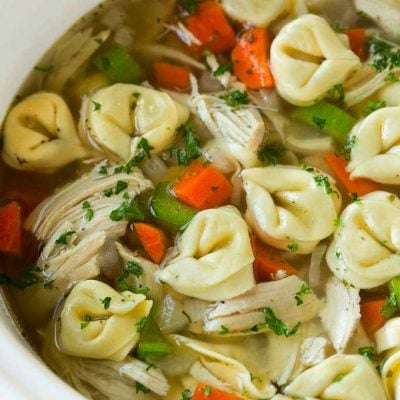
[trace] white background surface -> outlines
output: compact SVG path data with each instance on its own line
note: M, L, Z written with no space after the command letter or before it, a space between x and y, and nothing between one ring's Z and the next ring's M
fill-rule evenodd
M22 82L35 65L37 61L58 37L83 14L100 2L100 0L0 0L0 124L10 102L15 96ZM17 333L14 327L7 317L0 297L0 400L75 400L83 398L63 383L34 356Z

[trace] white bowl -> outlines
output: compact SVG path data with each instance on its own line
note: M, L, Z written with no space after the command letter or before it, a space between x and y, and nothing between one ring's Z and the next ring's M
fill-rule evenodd
M0 121L2 120L9 105L23 82L38 60L59 36L81 16L93 7L101 2L100 0L0 0L0 51L2 63L0 70ZM0 297L0 398L6 400L76 400L84 398L63 382L45 366L30 348L10 318L5 305Z

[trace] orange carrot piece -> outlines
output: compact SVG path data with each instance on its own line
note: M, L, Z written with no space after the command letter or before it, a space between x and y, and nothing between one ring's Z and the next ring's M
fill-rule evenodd
M0 209L0 251L5 253L17 255L21 255L22 245L22 209L20 205L16 202L11 202L5 206Z
M253 265L256 278L257 282L262 282L274 280L276 273L280 270L285 271L287 275L296 275L297 271L292 265L282 258L278 250L272 247L266 245L262 243L254 237L252 239L252 246L255 258Z
M165 88L174 90L178 89L183 91L187 91L190 87L190 72L189 68L179 66L164 62L158 62L154 64L154 71L156 80L160 86Z
M232 192L232 186L228 179L219 171L210 165L204 165L199 162L194 162L180 179L179 181L172 186L172 190L176 197L183 203L199 210L216 207L226 204L230 199Z
M159 228L153 225L145 223L134 223L134 226L139 238L139 240L145 250L152 260L156 263L160 263L164 256L167 248L168 239L164 232Z
M223 391L213 387L203 384L198 384L195 389L192 396L192 400L241 400L240 397L228 392Z
M349 174L346 169L348 163L343 157L337 156L334 154L329 154L324 157L325 160L334 173L338 179L349 193L357 193L360 197L368 193L381 189L381 185L373 181L366 179L356 179L352 180Z
M348 36L350 44L351 50L359 57L363 60L366 58L367 54L366 42L367 38L366 32L364 28L354 28L346 31L346 35Z
M216 53L223 52L233 47L236 43L235 34L232 28L224 14L222 7L214 1L206 1L198 3L196 13L185 18L184 22L186 27L201 43L201 45L195 45L191 46L196 50L201 51L207 48Z
M267 30L262 28L253 28L243 34L232 52L233 69L236 77L250 89L270 88L274 88L274 80L270 69L269 60L269 52L272 40L271 36Z
M379 299L377 300L372 300L361 303L361 319L363 326L367 333L371 336L379 329L385 324L386 320L381 313L382 308L386 300Z

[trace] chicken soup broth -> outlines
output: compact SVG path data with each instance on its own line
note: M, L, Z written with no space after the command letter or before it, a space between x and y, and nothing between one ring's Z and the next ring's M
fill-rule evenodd
M398 398L400 306L400 213L399 186L400 44L396 42L397 28L389 16L400 15L400 7L384 0L378 9L365 0L295 0L291 1L243 0L125 0L105 2L80 20L39 61L12 104L2 126L0 234L0 283L11 311L23 333L51 369L88 399L169 399L174 400L305 399L377 400Z

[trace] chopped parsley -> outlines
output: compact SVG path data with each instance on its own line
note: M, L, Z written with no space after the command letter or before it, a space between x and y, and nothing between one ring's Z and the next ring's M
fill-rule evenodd
M217 69L213 72L213 76L217 77L220 76L224 75L225 72L232 72L232 63L226 63L224 64L220 64Z
M333 30L339 33L341 33L345 32L345 28L340 24L341 23L337 21L333 23L332 22L331 26Z
M85 201L82 205L82 209L85 210L86 210L85 215L85 217L87 221L91 221L92 220L94 216L94 212L92 208L91 209L91 204L87 201Z
M103 192L105 197L110 197L112 196L114 192L113 193L113 189L108 189Z
M354 146L356 143L356 136L352 135L351 135L346 138L346 142L344 144L336 153L337 156L342 156L345 160L350 161L351 157L351 151Z
M154 147L150 146L146 138L142 137L139 142L138 145L139 148L142 149L148 159L152 158L151 157L151 153L150 152L153 148Z
M7 284L21 290L23 290L26 288L42 282L42 280L38 274L42 270L35 265L32 266L23 271L19 278L13 278L3 273L0 273L0 285Z
M116 184L115 190L115 194L119 194L120 193L126 189L128 188L128 183L124 181L118 180Z
M391 70L400 67L400 48L394 46L390 43L380 38L376 37L371 37L368 41L369 52L373 55L373 60L371 65L379 71L383 71L387 69Z
M247 92L245 91L236 90L232 90L219 97L224 100L225 100L227 104L231 107L237 107L251 103Z
M377 100L379 101L372 101L368 102L364 110L365 115L368 115L375 111L376 111L387 106L386 102L382 100Z
M207 386L209 385L205 386L201 389L203 393L206 397L210 397L211 393L212 393L212 389L211 386Z
M224 335L229 333L230 332L229 328L225 327L227 326L221 325L219 333L219 335Z
M184 125L181 125L178 129L178 133L182 135L184 142L184 148L171 148L169 151L169 155L171 158L175 156L177 159L179 165L188 165L192 161L198 159L203 154L200 147L201 143L198 137L195 135L193 126L190 122Z
M195 14L197 9L197 0L179 0L182 7L190 14Z
M397 197L393 194L391 194L387 196L388 200L391 202L393 202L396 198Z
M112 221L131 220L138 220L143 221L145 218L145 213L143 209L142 203L136 198L131 200L127 200L122 203L121 206L111 212L109 217Z
M71 238L76 232L74 231L68 231L68 232L61 234L55 242L55 244L59 244L68 245Z
M341 219L339 218L337 218L333 220L333 224L335 228L338 228L343 226L343 223Z
M140 319L140 320L136 325L136 329L138 333L144 332L143 331L147 323L148 319L148 317L144 317Z
M359 196L356 192L352 192L351 194L350 192L351 199L352 197L352 202L360 205L361 204L361 200Z
M107 168L103 165L103 167L102 165L98 171L99 174L104 175L108 174L108 172Z
M139 92L134 92L133 94L133 98L134 97L137 99L139 99L141 95Z
M277 144L265 143L259 147L257 155L258 155L258 159L263 162L268 161L269 164L274 166L279 162L286 151L286 148L281 145Z
M338 374L333 380L332 383L340 382L345 376L345 374L341 373L342 374Z
M302 305L304 302L302 298L304 296L312 293L312 289L310 287L307 283L303 283L300 289L296 294L295 297L297 307L298 306Z
M371 361L373 362L376 361L377 356L376 355L376 350L374 346L364 346L366 347L362 347L358 348L358 353L363 356L367 358Z
M325 193L328 195L333 194L337 194L335 195L339 196L338 192L333 190L330 185L329 179L327 176L323 175L316 175L318 176L314 176L314 180L319 187L324 187Z
M338 85L334 85L328 92L328 96L332 98L341 102L343 102L345 98L345 94L343 85L341 84L336 84Z
M314 124L321 130L325 127L326 123L326 119L321 118L316 116L313 116L312 119Z
M81 330L85 329L89 324L92 320L92 317L90 315L86 315L85 318L85 322L81 322L80 327Z
M299 247L298 243L294 242L290 243L289 243L287 247L290 252L295 254L298 251Z
M34 69L35 71L44 73L48 73L52 71L54 67L52 66L35 66Z
M385 82L389 82L393 83L400 82L400 79L396 73L392 72L391 72L386 76L385 81Z
M93 101L92 100L93 106L93 111L97 111L101 110L102 106L100 103Z
M135 389L136 389L136 393L142 392L142 393L146 394L150 393L150 389L145 386L139 382L136 382Z
M181 400L191 400L192 396L192 392L188 389L187 389L182 392Z
M392 315L396 313L399 308L396 295L394 292L391 292L389 296L390 297L387 297L383 306L381 310L381 315L386 318L388 319L392 317Z
M109 309L112 298L110 297L106 297L102 299L100 299L100 300L103 305L105 310Z
M142 287L141 285L133 287L128 280L131 275L132 275L138 278L142 275L143 271L143 267L136 263L132 261L128 261L126 267L121 274L117 280L118 285L120 290L123 291L128 290L134 293L147 295L146 294L151 290L146 287Z
M127 267L126 267L129 273L137 277L140 277L143 273L143 267L133 261L128 261L127 263Z
M100 46L103 44L104 44L104 40L100 38L95 38L97 39L94 39L96 43Z
M266 326L278 336L283 336L287 337L292 336L296 334L302 322L298 322L292 329L285 323L278 318L270 307L266 307L263 311L264 312L265 322L259 325L262 326Z

